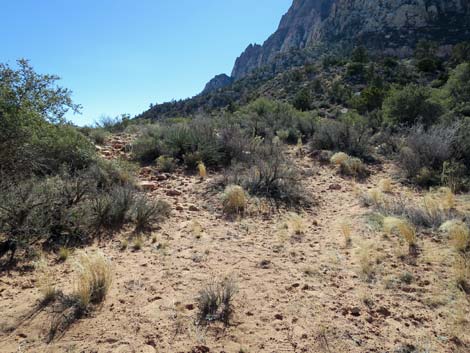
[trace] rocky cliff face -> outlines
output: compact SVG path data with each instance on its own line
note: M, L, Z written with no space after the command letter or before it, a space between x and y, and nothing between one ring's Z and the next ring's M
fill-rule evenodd
M203 94L209 93L225 87L229 85L233 82L232 78L225 74L222 74L215 76L212 80L207 83L202 93Z
M418 40L423 39L435 40L442 45L455 43L470 38L470 0L294 0L287 14L283 16L278 29L263 45L250 45L236 61L231 78L240 79L255 69L269 64L280 54L285 53L292 49L301 49L321 43L334 44L344 42L364 45L370 48L389 52L399 55L409 54Z

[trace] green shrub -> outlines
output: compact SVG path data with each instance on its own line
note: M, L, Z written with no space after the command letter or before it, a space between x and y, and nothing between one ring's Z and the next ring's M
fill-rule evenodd
M371 133L366 120L362 117L356 114L349 114L338 120L323 119L318 121L315 132L310 143L311 150L322 150L341 151L350 155L366 159L370 159L370 143Z
M91 210L92 224L96 230L100 231L103 230L116 230L120 228L130 220L130 212L134 204L134 191L129 188L123 187L117 187L108 193L103 193L92 200L91 205Z
M174 171L176 167L176 164L173 158L171 157L164 156L160 156L156 161L158 170L162 172L166 172L169 173Z
M449 108L461 114L470 116L470 63L465 63L457 66L451 73L448 81L443 88L443 94Z
M383 106L384 114L384 118L386 122L394 126L400 125L411 126L420 123L427 126L436 122L443 113L443 109L441 105L430 100L431 96L430 90L425 87L412 84L403 87L396 87L392 89L389 95L385 100Z
M376 110L381 108L385 97L385 93L383 89L376 87L367 87L361 92L359 96L354 96L350 101L351 106L355 109L362 114Z
M96 129L91 129L88 133L88 135L93 142L98 145L103 145L106 141L109 135L109 133L104 130L100 128L94 128Z
M282 148L278 143L265 142L262 144L258 145L251 155L250 159L245 162L233 166L228 172L225 177L225 185L240 185L251 194L272 199L273 201L295 207L303 205L307 205L312 201L302 186L301 177L299 172L285 155Z
M133 218L135 225L135 231L138 233L146 231L151 229L154 224L160 222L168 216L170 212L170 206L167 202L159 200L157 201L152 201L148 200L145 196L141 196L135 200L133 212Z
M340 163L340 172L342 175L349 176L360 179L364 179L368 177L370 173L364 163L358 158L352 157L350 157Z
M413 179L423 186L438 183L443 169L444 162L449 161L454 157L454 146L456 139L457 130L456 126L433 126L426 131L421 125L410 129L399 157L399 163L406 173L407 177Z

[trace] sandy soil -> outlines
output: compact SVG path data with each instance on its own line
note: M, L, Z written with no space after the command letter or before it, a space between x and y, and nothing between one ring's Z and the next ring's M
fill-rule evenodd
M146 239L142 251L120 250L122 235L93 245L113 261L114 280L110 293L100 308L72 325L69 330L49 344L44 342L50 324L50 311L32 312L40 297L36 270L27 267L0 274L0 352L6 352L235 352L350 352L413 352L412 346L428 349L415 352L470 352L470 331L459 332L458 315L468 315L469 302L453 287L451 264L446 259L448 245L431 234L420 234L420 254L415 262L403 258L404 248L395 237L386 238L367 215L371 210L361 206L357 191L374 187L385 177L393 175L394 166L387 164L373 167L373 175L364 183L341 178L332 166L321 166L309 157L295 158L303 173L306 188L318 198L318 205L301 213L306 226L304 234L297 236L283 228L287 210L264 209L234 220L227 219L222 213L220 195L209 187L218 176L213 174L201 182L198 177L176 172L165 180L153 180L156 189L148 192L154 197L168 200L173 207L171 217ZM233 319L229 328L217 323L202 327L195 325L197 292L214 279L233 276L238 286ZM60 288L69 292L74 266L74 256L62 264L51 254L48 263ZM368 249L367 257L373 259L376 274L370 282L360 273L361 250ZM348 247L339 228L345 222L352 225L352 244ZM395 184L394 193L418 193ZM408 285L399 279L410 273L413 279ZM153 172L140 178L151 180Z

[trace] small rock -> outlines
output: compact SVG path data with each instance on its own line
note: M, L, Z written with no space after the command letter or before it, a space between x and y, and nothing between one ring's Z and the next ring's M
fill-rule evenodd
M141 189L145 191L153 191L157 189L158 187L155 183L147 181L143 181L139 183Z
M359 307L355 307L351 309L350 312L352 316L356 316L357 317L361 315L361 311Z
M342 186L338 184L331 184L328 189L331 190L341 190L342 188Z
M189 211L196 212L200 210L195 206L194 205L190 205L189 207Z
M177 190L173 189L171 189L166 192L167 197L168 196L173 197L180 196L181 194L181 192Z
M281 314L277 314L273 317L277 320L283 320L283 315Z

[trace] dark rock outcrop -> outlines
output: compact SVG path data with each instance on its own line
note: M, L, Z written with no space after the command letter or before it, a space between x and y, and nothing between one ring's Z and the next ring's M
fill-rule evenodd
M225 74L221 74L216 76L211 80L207 83L203 91L202 90L202 94L210 93L225 87L229 85L233 82L232 78Z

